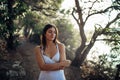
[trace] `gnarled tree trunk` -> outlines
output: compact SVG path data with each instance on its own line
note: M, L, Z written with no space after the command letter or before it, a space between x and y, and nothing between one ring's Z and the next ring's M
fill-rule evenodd
M100 1L96 0L92 3L91 7L88 11L88 15L83 21L83 12L82 12L83 10L80 4L80 1L79 0L75 0L75 4L76 6L73 10L72 14L77 23L79 27L80 34L81 40L80 45L76 51L74 60L72 61L70 69L71 68L73 69L68 73L73 73L71 74L76 75L79 77L76 79L76 76L74 80L76 80L81 78L80 75L80 67L86 58L90 50L94 45L95 41L96 41L98 36L100 36L100 35L105 33L106 29L110 27L110 25L116 21L120 18L120 13L118 13L116 17L107 23L104 27L104 28L98 28L98 29L96 28L92 36L88 45L86 45L87 41L87 38L85 34L84 28L87 21L89 17L90 17L97 14L101 14L109 11L109 9L113 9L115 7L120 7L118 6L112 6L112 5L103 10L97 11L90 13L90 10L91 12L93 6L97 1L97 3ZM77 15L77 19L76 16L73 14L76 12L78 16ZM78 73L74 73L74 70L78 71L76 72ZM69 79L67 80L71 80L73 79ZM101 25L99 26L101 27Z

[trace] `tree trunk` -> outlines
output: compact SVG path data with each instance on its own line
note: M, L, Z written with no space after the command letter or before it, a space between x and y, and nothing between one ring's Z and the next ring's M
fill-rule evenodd
M86 58L90 50L93 46L96 40L96 38L99 37L97 36L101 34L99 31L95 31L93 35L89 44L87 45L82 45L77 49L76 54L77 54L72 62L71 66L74 66L78 68L80 67Z
M65 68L65 72L66 80L82 80L80 74L81 76L81 72L80 68L76 68L76 67L71 66L67 68Z
M14 31L13 22L13 18L12 14L13 16L13 11L12 7L13 3L13 0L8 0L8 15L9 19L8 17L6 25L7 26L8 34L7 45L8 49L13 49L14 47L13 43L14 39L13 35Z

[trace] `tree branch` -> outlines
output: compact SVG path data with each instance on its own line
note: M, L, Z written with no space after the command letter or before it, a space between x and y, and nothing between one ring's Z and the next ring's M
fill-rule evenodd
M96 41L120 41L120 40L112 39L96 39Z
M85 22L87 21L90 16L97 14L101 14L106 12L110 9L111 9L115 7L120 7L120 6L111 6L103 10L90 14L86 17Z
M80 23L78 23L81 37L81 40L82 44L80 45L85 45L87 38L86 40L86 36L84 30L84 24L82 16L82 12L81 8L79 4L79 1L77 0L75 0L76 8L77 8L78 18L79 16L78 20L80 20L80 22L78 21Z
M75 3L77 8L77 12L79 16L81 26L82 25L84 25L83 19L82 16L82 10L79 4L79 1L77 0L75 0Z
M75 12L75 8L73 8L72 15L75 20L79 26L79 20L75 17L74 12Z
M94 44L94 42L95 42L97 37L99 36L97 35L100 35L104 33L106 29L107 28L114 22L118 19L120 18L120 13L115 17L117 18L115 18L110 22L107 24L105 28L99 31L96 30L93 35L92 37L89 45Z
M117 15L112 21L108 22L108 23L105 28L101 31L101 34L103 34L106 30L107 27L108 29L110 25L119 19L120 19L120 13L117 14Z
M93 2L91 7L89 9L88 14L89 16L90 12L94 5L97 1L97 0Z

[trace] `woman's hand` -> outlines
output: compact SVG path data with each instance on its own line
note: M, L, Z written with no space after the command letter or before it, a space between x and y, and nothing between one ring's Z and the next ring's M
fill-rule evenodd
M65 67L69 67L71 63L71 62L72 61L68 60L63 61L66 63Z
M60 66L67 67L69 67L71 63L71 61L69 60L65 60L60 62Z

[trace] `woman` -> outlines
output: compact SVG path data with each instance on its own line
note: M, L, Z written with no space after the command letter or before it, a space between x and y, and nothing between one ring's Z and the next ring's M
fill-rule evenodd
M71 63L70 60L66 60L65 47L63 43L61 43L57 40L58 32L57 28L54 25L48 24L44 27L41 39L41 45L36 47L35 50L36 57L38 64L39 67L41 71L39 77L39 79L37 80L67 80L65 79L64 70L63 70L66 66L67 68L70 64Z

